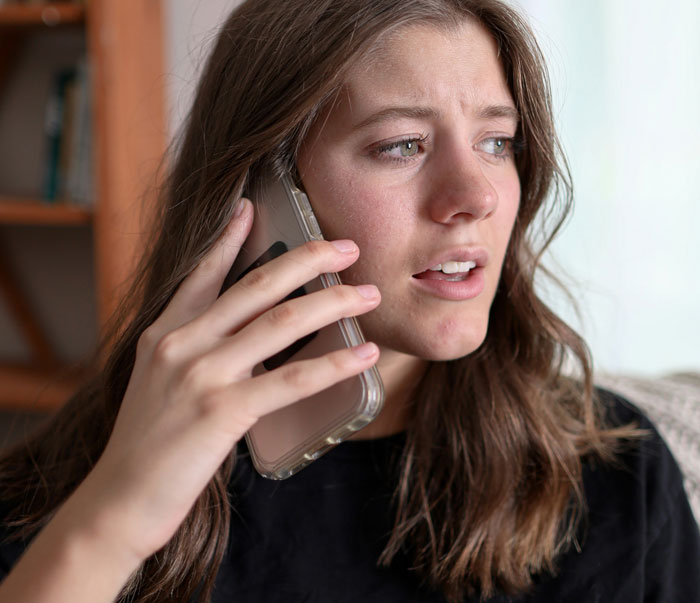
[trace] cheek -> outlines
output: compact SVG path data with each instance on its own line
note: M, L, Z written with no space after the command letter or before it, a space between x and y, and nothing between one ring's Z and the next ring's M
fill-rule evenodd
M323 178L310 178L306 184L306 189L325 238L329 239L350 238L358 244L361 250L360 262L368 259L376 252L381 252L391 248L402 231L409 216L407 208L401 208L397 201L399 196L354 172L339 170L333 170L327 169Z
M498 226L497 228L503 245L507 244L518 212L520 201L521 191L519 177L514 169L513 173L499 184L499 196L500 202L497 217Z

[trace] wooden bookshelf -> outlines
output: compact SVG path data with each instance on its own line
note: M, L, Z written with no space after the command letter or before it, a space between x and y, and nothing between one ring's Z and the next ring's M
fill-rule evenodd
M8 4L0 6L0 27L16 27L25 26L40 27L44 26L49 27L72 25L79 25L85 22L86 11L84 5L70 2L46 2L31 4Z
M121 294L140 253L141 241L134 233L144 232L142 207L153 206L156 186L154 175L166 146L162 0L141 0L134 2L91 0L87 2L56 2L4 4L0 6L0 100L12 83L19 57L28 40L61 29L79 30L84 36L91 70L93 178L97 200L93 207L82 207L63 202L47 203L37 199L15 197L0 187L0 225L4 229L26 226L37 228L60 228L81 226L92 230L96 288L94 292L99 323L94 328L99 332L116 308ZM12 258L6 253L0 229L0 295L30 352L31 359L23 364L0 358L0 408L43 410L55 408L64 402L80 383L81 374L63 365L34 310L34 303L22 286ZM60 36L51 36L52 43L60 43ZM0 131L0 146L4 140Z
M91 223L93 215L93 210L59 202L49 204L40 200L26 199L14 199L6 197L0 197L0 224L45 225L82 225Z
M44 368L33 366L4 364L0 366L0 395L3 410L16 410L46 412L54 409L62 404L77 388L83 378L79 371L54 367Z

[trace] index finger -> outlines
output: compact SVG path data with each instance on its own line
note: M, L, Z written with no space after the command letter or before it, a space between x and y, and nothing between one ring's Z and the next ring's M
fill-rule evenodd
M247 198L241 198L232 218L221 236L195 268L183 281L158 320L164 333L169 332L187 323L199 315L211 305L217 298L225 278L248 235L252 226L253 218L252 203Z

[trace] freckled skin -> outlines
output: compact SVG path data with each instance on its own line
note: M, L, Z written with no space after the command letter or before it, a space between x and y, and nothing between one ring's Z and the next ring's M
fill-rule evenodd
M377 309L359 319L367 338L379 344L383 352L378 367L387 381L382 367L421 358L427 360L446 360L465 356L480 346L487 332L489 314L520 198L520 184L512 156L496 158L485 141L497 136L508 138L516 134L517 123L513 117L484 117L483 106L514 106L496 51L496 44L486 30L469 20L448 33L425 25L404 28L386 42L377 58L353 68L336 105L318 120L302 148L298 161L299 172L326 238L352 238L361 249L360 260L340 276L346 283L373 283L379 287L383 301ZM468 245L487 248L490 260L484 270L485 288L476 298L458 301L446 300L418 288L412 275L426 269L432 258L446 250ZM385 107L432 107L438 115L393 117L354 131L353 127ZM428 135L419 153L405 161L400 149L377 154L378 143Z

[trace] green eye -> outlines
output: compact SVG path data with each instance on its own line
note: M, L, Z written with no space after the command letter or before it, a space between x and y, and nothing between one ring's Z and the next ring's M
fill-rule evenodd
M508 156L512 139L506 138L489 138L484 140L481 144L483 150L492 155L499 158Z
M423 146L428 139L428 135L408 137L402 140L393 141L372 150L372 154L376 156L390 161L399 162L404 162L415 157L417 158L426 151Z
M399 144L400 153L402 157L407 157L414 156L418 151L418 145L417 141L413 140L407 140Z

